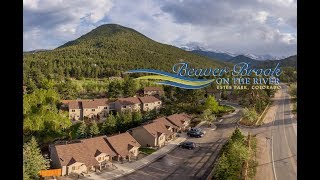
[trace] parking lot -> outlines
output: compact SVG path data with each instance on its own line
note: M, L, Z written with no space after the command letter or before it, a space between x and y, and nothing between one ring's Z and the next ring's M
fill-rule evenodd
M223 133L218 133L212 130L204 128L206 130L206 134L201 138L191 138L186 141L191 141L196 143L197 147L192 150L180 148L178 147L163 157L159 159L145 167L130 174L117 179L134 179L139 180L142 176L144 180L159 179L202 179L208 175L211 171L213 167L213 162L215 161L219 151L227 138L223 138Z

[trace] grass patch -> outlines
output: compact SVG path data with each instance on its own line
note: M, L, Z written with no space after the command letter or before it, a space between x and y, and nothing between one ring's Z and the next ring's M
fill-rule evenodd
M144 147L140 147L139 150L140 151L148 155L149 155L156 151L155 149Z
M236 110L232 107L227 105L223 105L219 106L219 113L215 115L218 117L222 117L223 115L231 113L235 111Z
M238 122L242 125L248 126L252 126L256 124L254 123L257 121L253 121L253 122L246 118L242 118L241 121Z

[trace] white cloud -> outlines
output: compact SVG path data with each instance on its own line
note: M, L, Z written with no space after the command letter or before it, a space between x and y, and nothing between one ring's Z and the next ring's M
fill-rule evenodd
M68 0L23 0L24 16L24 42L24 50L29 50L38 48L42 47L36 43L30 41L41 39L46 39L45 34L51 34L50 38L57 38L53 40L48 39L47 46L52 46L52 41L56 42L60 42L61 38L66 38L65 41L72 40L71 38L74 38L85 32L78 32L78 29L80 29L81 23L92 24L96 23L104 18L109 12L113 5L111 0L74 0L76 1ZM35 31L41 31L42 33L33 34Z
M207 48L225 51L261 54L284 55L296 54L296 1L292 0L246 0L228 1L206 0L199 1L187 0L166 1L160 0L140 0L136 1L122 0L93 0L89 1L79 0L75 1L65 0L49 1L51 0L24 0L24 50L37 48L56 47L68 41L76 38L91 30L102 23L115 23L132 28L157 41L178 46L190 43L195 43Z
M265 23L268 17L269 13L265 11L260 11L256 14L255 19L260 23Z

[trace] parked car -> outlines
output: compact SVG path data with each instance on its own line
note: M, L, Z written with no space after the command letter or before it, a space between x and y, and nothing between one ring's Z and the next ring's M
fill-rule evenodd
M195 132L202 132L204 135L206 132L200 128L195 127L193 128L192 128L188 131Z
M187 134L189 137L195 137L199 138L203 137L204 133L199 131L188 131Z
M179 147L187 149L194 149L196 146L197 145L193 142L183 142L179 144Z

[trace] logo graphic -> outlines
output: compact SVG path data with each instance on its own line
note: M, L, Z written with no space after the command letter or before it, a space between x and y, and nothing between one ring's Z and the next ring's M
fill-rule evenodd
M274 84L278 85L280 82L278 77L282 72L280 68L278 63L276 67L272 69L255 69L250 68L248 63L241 62L235 65L231 71L229 68L219 68L211 69L213 68L197 69L192 68L186 63L179 63L174 65L172 69L175 74L159 70L151 69L142 69L130 70L125 73L149 73L155 75L150 75L138 77L137 79L143 79L162 80L159 82L155 82L158 84L167 85L187 89L198 89L203 88L209 86L214 82L218 85L230 85L230 81L235 85L261 84ZM208 77L213 76L218 78L210 79L197 79L200 77ZM221 76L227 75L229 72L233 78L225 78ZM264 79L262 76L269 77Z

